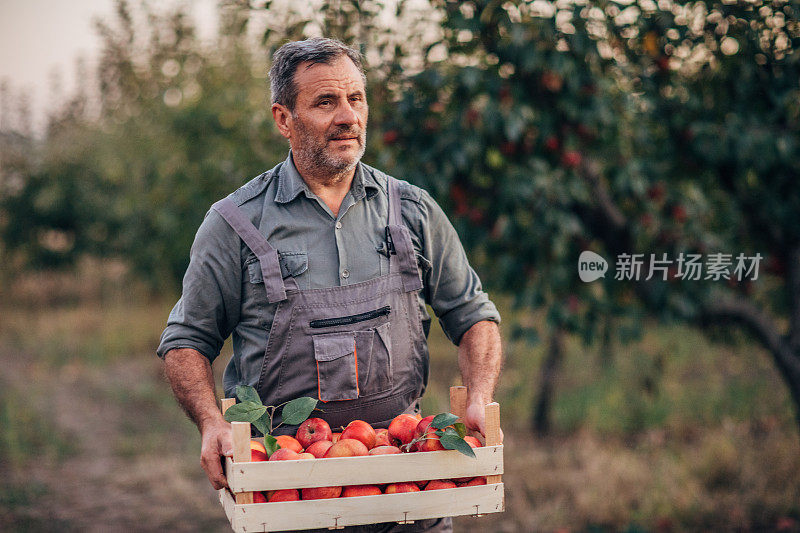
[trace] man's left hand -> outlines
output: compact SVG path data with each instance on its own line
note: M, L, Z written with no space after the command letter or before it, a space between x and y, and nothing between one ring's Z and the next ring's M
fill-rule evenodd
M480 403L473 402L467 404L466 413L464 419L465 424L468 429L480 432L485 439L485 406ZM501 428L500 433L500 440L502 444L504 436Z

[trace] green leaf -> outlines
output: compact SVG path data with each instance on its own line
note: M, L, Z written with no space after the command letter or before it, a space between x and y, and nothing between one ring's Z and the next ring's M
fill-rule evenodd
M442 413L435 416L430 425L430 426L435 428L442 429L454 423L458 420L458 416L451 413Z
M464 441L464 439L457 436L457 435L446 434L439 439L443 447L450 450L456 450L463 454L473 458L476 457L470 445Z
M307 419L316 406L317 404L317 400L309 397L302 397L290 401L282 408L282 415L283 423L291 425L295 425L300 424Z
M455 427L448 427L443 430L445 435L462 438L454 428Z
M249 386L237 385L236 388L236 395L240 402L252 402L262 406L262 402L258 393L253 387Z
M270 425L271 422L268 410L260 417L252 423L256 428L263 435L268 435L272 429Z
M464 423L460 422L457 422L453 425L459 437L464 438L466 435L466 427Z
M281 447L277 444L277 439L271 435L265 434L264 438L264 442L266 451L268 457L272 455L276 451Z
M227 409L224 416L225 420L231 422L247 422L252 423L259 418L265 413L267 408L261 404L257 404L253 402L248 401L236 404Z

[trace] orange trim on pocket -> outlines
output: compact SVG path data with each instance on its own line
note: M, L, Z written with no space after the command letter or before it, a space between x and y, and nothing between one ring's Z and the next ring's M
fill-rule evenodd
M321 380L319 370L319 361L315 361L317 370L318 380L318 399L324 403L327 403L327 401L321 399Z
M355 366L356 388L356 392L357 394L356 399L360 396L359 383L358 363L357 348L357 344L354 336L354 354Z

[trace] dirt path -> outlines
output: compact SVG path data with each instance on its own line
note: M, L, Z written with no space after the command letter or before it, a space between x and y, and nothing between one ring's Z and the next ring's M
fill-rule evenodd
M35 359L0 347L0 363L3 369L3 380L19 387L25 383L32 383L33 389L47 396L58 431L70 436L78 452L55 464L34 461L13 477L22 485L41 484L44 488L45 500L15 509L20 521L35 530L51 530L50 525L62 530L92 531L227 531L227 526L215 494L205 480L196 457L199 444L173 403L171 407L163 401L166 386L160 380L160 363L153 357L144 356L99 367L92 367L71 363L57 369L36 364ZM180 431L171 432L163 426L173 422Z

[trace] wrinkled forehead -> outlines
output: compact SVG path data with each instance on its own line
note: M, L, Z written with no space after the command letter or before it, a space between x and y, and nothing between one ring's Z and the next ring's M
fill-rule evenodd
M331 93L348 95L358 92L364 93L365 89L362 74L353 62L346 56L341 56L328 63L318 63L306 62L299 64L293 78L298 91L298 98L312 98L319 94L326 93Z

